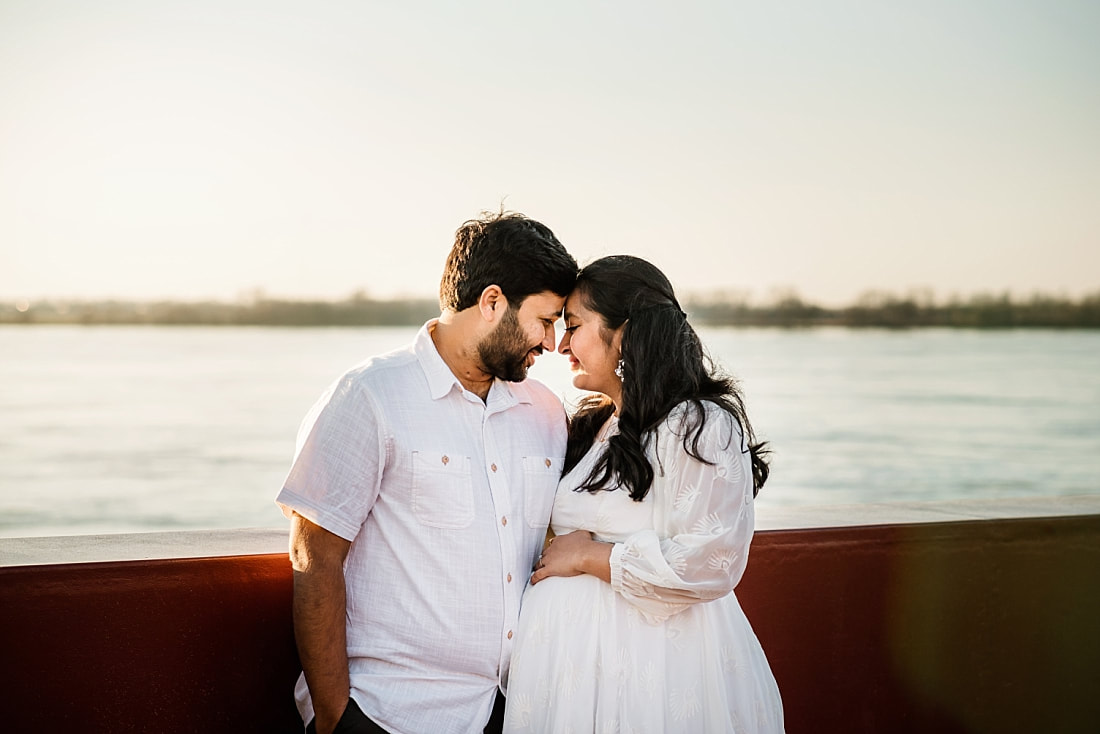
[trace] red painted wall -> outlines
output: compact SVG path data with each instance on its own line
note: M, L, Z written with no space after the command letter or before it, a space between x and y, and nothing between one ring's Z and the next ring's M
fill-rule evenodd
M760 532L756 537L748 570L737 592L769 658L783 694L788 732L1092 732L1100 720L1100 516ZM5 731L160 732L298 732L301 726L290 697L298 671L290 619L291 575L285 556L277 555L0 568L0 697Z
M749 570L737 593L769 657L783 696L788 733L846 732L1035 733L1100 731L1100 516L1088 516L770 532L756 536Z
M0 729L13 732L301 732L301 725L291 695L299 670L290 619L291 573L285 555L0 568L1 708L6 719Z

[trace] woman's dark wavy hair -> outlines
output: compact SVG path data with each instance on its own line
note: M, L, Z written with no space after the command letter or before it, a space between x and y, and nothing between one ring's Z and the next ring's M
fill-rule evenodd
M676 405L687 402L683 437L685 452L706 465L714 462L700 454L698 445L706 417L704 402L712 403L730 414L742 429L741 451L751 454L754 497L769 477L766 443L756 441L736 381L718 372L679 305L670 282L660 270L641 258L620 255L601 258L581 269L574 291L589 309L600 315L610 344L610 332L621 327L622 391L617 434L609 439L607 449L580 488L593 492L608 487L615 476L635 501L642 501L652 485L654 470L644 451L655 429ZM609 397L595 394L582 400L570 423L565 472L577 465L593 443L599 430L615 409Z

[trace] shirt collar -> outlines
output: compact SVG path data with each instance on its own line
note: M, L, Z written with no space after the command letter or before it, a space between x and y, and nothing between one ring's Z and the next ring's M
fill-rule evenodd
M460 392L466 390L439 354L432 338L431 333L438 323L438 319L432 319L424 324L419 331L414 342L414 351L427 379L430 393L433 400L437 400L446 396L457 386ZM510 383L498 378L493 381L486 404L490 408L502 410L518 403L532 403L529 391L523 387L523 383Z

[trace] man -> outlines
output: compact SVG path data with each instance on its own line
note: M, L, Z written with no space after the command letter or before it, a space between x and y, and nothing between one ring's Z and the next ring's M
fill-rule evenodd
M499 731L504 709L499 685L507 672L521 594L542 543L565 451L566 427L562 403L544 386L524 377L538 354L554 348L554 325L577 275L577 264L546 226L517 214L502 213L467 222L457 231L440 286L441 317L425 324L410 347L366 361L340 378L313 408L300 430L296 459L277 500L291 520L290 556L294 570L294 626L303 673L294 692L309 732L389 732L399 734Z

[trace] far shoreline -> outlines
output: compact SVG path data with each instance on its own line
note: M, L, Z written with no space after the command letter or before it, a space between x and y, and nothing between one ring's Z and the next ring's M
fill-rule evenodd
M688 298L683 305L694 325L713 327L764 327L797 328L829 327L902 329L921 328L1005 329L1100 329L1100 291L1079 299L1038 295L1023 300L1007 295L980 295L938 303L927 297L899 297L887 294L868 294L852 305L832 309L807 302L793 295L763 306L731 298ZM30 302L26 300L0 302L0 325L235 326L279 327L359 327L418 326L439 313L435 299L419 298L376 300L358 296L343 300L313 301L265 298L233 303L214 301L170 301L138 302L115 300L92 301L53 299Z

